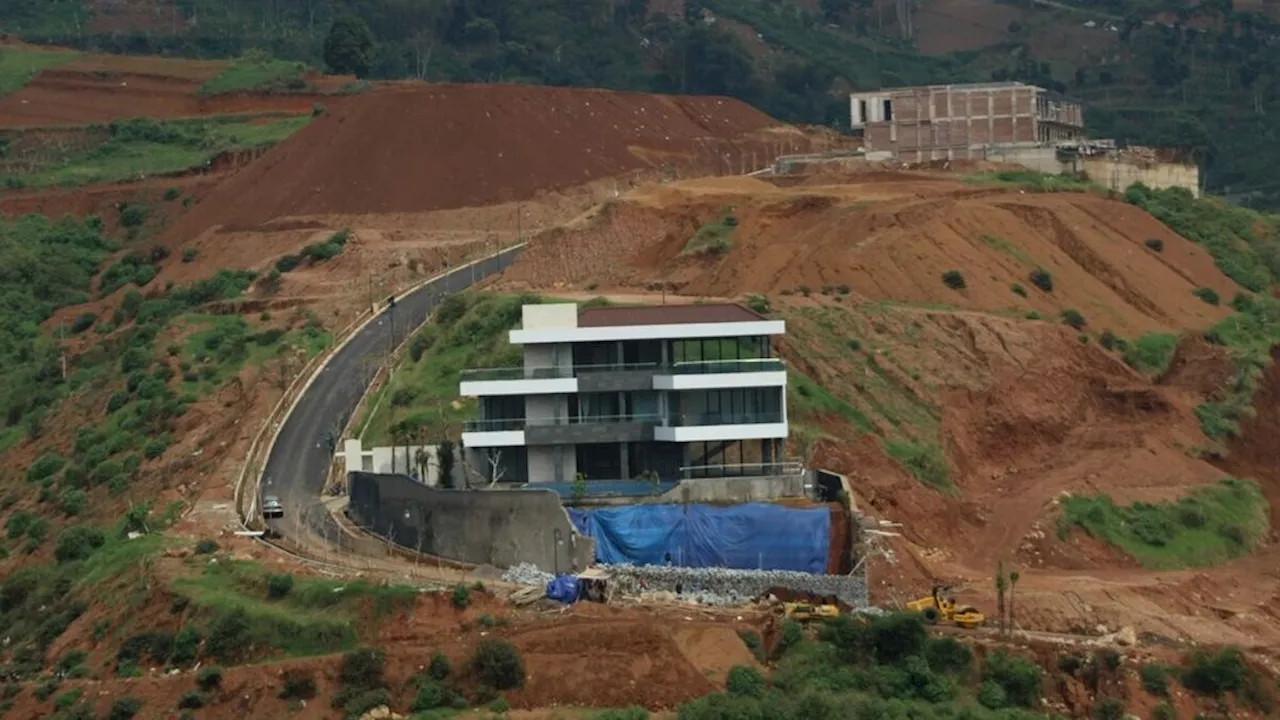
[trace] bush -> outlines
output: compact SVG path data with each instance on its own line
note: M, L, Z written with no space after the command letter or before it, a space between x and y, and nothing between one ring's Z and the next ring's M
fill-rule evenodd
M294 584L294 577L290 574L273 574L268 577L267 587L269 599L278 599L283 598L291 592Z
M1141 372L1161 373L1168 365L1176 348L1178 340L1177 336L1170 334L1150 333L1140 337L1131 344L1124 354L1124 361L1131 367Z
M355 695L349 699L345 698L342 707L348 718L359 718L372 710L381 706L388 706L392 704L390 695L385 688L376 688Z
M950 270L942 273L942 280L946 286L954 290L960 290L966 288L966 282L961 272L957 270Z
M166 201L172 201L177 199L180 197L181 193L179 189L175 187L171 187L166 189L163 195L163 199Z
M1017 283L1013 283L1010 287L1011 291L1015 294L1026 299L1027 295L1027 291L1021 284Z
M135 228L141 226L146 220L150 210L145 205L131 204L124 204L119 211L119 221L121 225L126 228Z
M1054 286L1052 275L1043 269L1036 269L1029 274L1028 279L1030 283L1045 293L1052 293Z
M345 687L364 689L368 689L380 687L384 684L383 676L386 660L385 653L379 649L361 649L345 653L339 679Z
M1119 338L1110 330L1104 330L1102 334L1099 337L1099 345L1109 351L1116 349L1123 341Z
M1064 323L1077 330L1083 329L1087 323L1083 315L1074 309L1068 309L1063 311L1061 316Z
M443 681L448 677L451 671L451 665L449 659L442 653L438 651L432 654L430 662L427 669L427 676L431 679L437 681Z
M142 701L136 698L126 696L115 700L112 705L107 715L107 720L130 720L141 711L143 705Z
M1210 305L1216 306L1220 304L1220 297L1213 289L1205 287L1199 287L1194 290L1193 294L1204 302Z
M59 563L63 563L86 559L105 543L105 537L102 531L96 528L84 526L75 526L61 532L55 551L55 557Z
M313 673L307 670L297 668L284 671L282 688L279 694L279 699L290 700L310 700L316 696L316 686Z
M925 658L932 669L938 672L963 673L972 665L973 653L969 648L953 638L947 637L929 638L925 650Z
M206 643L206 651L214 658L224 663L236 661L251 647L252 637L248 616L242 609L237 608L220 614L210 626Z
M59 455L53 454L47 454L41 456L28 467L27 478L27 482L38 482L51 477L63 468L66 462L64 458Z
M1007 706L1008 702L1006 693L1002 686L996 682L987 679L980 686L977 697L978 701L982 706L992 710L998 710Z
M1166 701L1159 704L1152 710L1151 720L1177 720L1176 712L1170 703Z
M194 261L198 255L198 250L195 248L185 248L181 257L183 263L190 263Z
M1038 666L1024 658L1011 655L1003 651L998 651L988 658L983 674L984 681L995 682L1002 688L1010 703L1029 708L1038 707L1042 696L1042 671Z
M771 311L771 304L767 296L755 294L749 294L746 299L746 304L749 309L758 314L763 315L768 315Z
M223 675L222 667L214 666L207 666L202 668L198 671L196 681L199 688L205 691L211 691L219 687L221 683Z
M287 254L279 259L276 263L275 268L279 273L286 273L291 271L301 264L303 258L297 255Z
M178 709L198 709L203 707L205 700L203 694L195 690L185 692L180 699L178 705Z
M523 662L517 650L509 642L499 639L486 639L479 644L471 660L471 668L480 682L497 690L515 689L523 686L525 677Z
M799 623L792 620L784 620L781 626L779 637L775 645L773 652L774 659L780 658L790 649L800 644L804 638L803 629Z
M72 334L79 334L91 328L99 317L95 313L89 312L85 312L77 316L71 327Z
M733 695L739 695L753 697L761 697L766 689L765 681L758 670L750 667L735 665L730 669L727 679L727 692Z
M1139 668L1139 675L1144 689L1152 695L1159 697L1168 697L1168 680L1166 672L1162 666L1151 663L1146 663Z
M1182 682L1185 687L1193 692L1208 695L1218 695L1239 690L1245 683L1248 674L1248 670L1238 649L1234 648L1225 648L1215 653L1200 651L1191 656L1189 667L1183 672Z
M470 589L465 584L458 584L452 589L451 596L452 605L457 609L461 610L465 609L470 605L471 601Z
M447 706L451 699L445 688L436 681L428 680L420 684L411 707L412 712L423 712Z
M171 658L171 663L176 666L187 666L192 664L196 661L202 637L200 631L194 625L188 625L180 630L174 638L173 651ZM175 606L179 613L185 608L186 597L178 596L175 600Z
M1107 698L1099 702L1095 708L1093 715L1096 720L1122 720L1125 715L1125 707L1122 702L1113 698Z
M1163 241L1158 238L1149 238L1144 241L1144 245L1149 249L1155 252L1162 252L1164 245Z

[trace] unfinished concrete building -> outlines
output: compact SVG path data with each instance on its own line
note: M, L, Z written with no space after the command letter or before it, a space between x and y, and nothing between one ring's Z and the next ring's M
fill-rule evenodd
M1014 82L998 82L962 85L941 85L887 89L851 95L851 126L855 132L862 132L867 153L888 153L890 157L906 162L959 159L984 159L992 148L1051 146L1082 139L1084 134L1082 106L1079 102L1035 86Z

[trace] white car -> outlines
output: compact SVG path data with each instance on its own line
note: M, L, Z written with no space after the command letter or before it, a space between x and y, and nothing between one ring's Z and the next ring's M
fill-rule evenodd
M263 516L268 519L279 518L283 517L284 513L284 509L278 497L274 496L265 496L263 503Z

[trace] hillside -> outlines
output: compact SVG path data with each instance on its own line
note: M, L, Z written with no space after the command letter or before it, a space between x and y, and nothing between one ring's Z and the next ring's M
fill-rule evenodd
M1106 624L1195 639L1280 635L1235 615L1206 620L1194 609L1203 587L1199 574L1149 576L1137 569L1224 565L1210 572L1246 607L1278 590L1275 577L1257 578L1251 570L1275 557L1267 522L1280 504L1280 478L1260 458L1264 420L1249 421L1258 362L1268 364L1270 344L1280 338L1270 300L1253 307L1224 269L1242 280L1266 258L1275 235L1258 236L1253 244L1193 243L1135 206L1080 186L1057 186L1021 173L907 173L870 169L775 182L745 179L706 179L638 189L573 224L536 237L499 286L517 290L650 298L661 285L684 298L738 297L789 322L782 353L791 365L792 453L854 478L858 504L879 518L902 524L897 560L875 570L895 595L939 577L970 584L975 601L994 602L983 578L1001 558L1027 567L1019 601L1041 626L1069 632L1080 614L1060 599L1065 587ZM1129 512L1203 502L1228 535L1132 541L1079 514L1096 501ZM1148 206L1191 235L1235 218L1235 211L1172 194L1155 194ZM1248 480L1239 487L1217 483L1230 472ZM1079 584L1083 577L1106 579L1105 591ZM1052 280L1037 286L1038 269ZM1234 296L1236 311L1220 302Z

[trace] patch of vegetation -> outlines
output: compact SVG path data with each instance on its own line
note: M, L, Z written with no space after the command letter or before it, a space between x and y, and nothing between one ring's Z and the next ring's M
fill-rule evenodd
M1100 192L1103 188L1081 176L1066 173L1060 174L1047 174L1025 169L1015 169L980 174L970 179L976 182L987 184L997 184L1015 187L1028 192L1046 193L1059 192Z
M1078 311L1073 309L1066 309L1061 314L1062 322L1076 330L1081 330L1086 326L1087 322L1083 315Z
M1054 286L1052 275L1046 270L1039 268L1030 272L1028 279L1031 284L1046 293L1052 293Z
M277 144L305 126L310 116L289 117L262 122L238 115L211 119L159 121L143 118L112 122L100 131L102 142L88 149L77 150L14 176L28 187L74 186L135 180L140 177L162 175L205 166L215 157L223 152L264 148Z
M464 369L516 367L522 362L519 348L509 344L507 332L519 323L522 304L542 302L540 298L531 295L511 296L474 293L461 293L447 298L436 311L431 321L408 341L408 357L396 371L392 381L373 401L359 424L371 442L386 444L426 439L432 441L446 435L455 441L459 438L464 420L474 416L474 400L459 400L456 392ZM388 400L403 391L404 404L393 407Z
M525 671L523 661L515 647L505 640L491 638L481 641L474 652L470 662L471 669L477 679L485 686L499 691L519 688L523 686L525 681Z
M1261 292L1280 279L1280 229L1275 218L1216 199L1197 199L1183 188L1155 190L1136 183L1125 191L1125 199L1159 219L1180 235L1204 247L1214 259L1218 268L1238 284L1254 292Z
M1068 497L1062 503L1062 522L1067 526L1079 526L1092 536L1124 551L1152 570L1215 565L1245 554L1268 532L1269 505L1255 482L1226 478L1215 484L1197 489L1176 502L1148 503L1139 502L1119 507L1106 495Z
M726 253L732 248L733 236L738 225L738 221L735 215L724 213L718 220L703 224L686 244L681 255L721 255Z
M298 578L284 597L271 598L271 574L255 564L228 560L202 564L200 574L175 578L170 589L190 600L189 616L200 622L207 622L205 654L223 663L235 663L276 651L291 656L324 654L351 648L356 642L355 627L365 618L384 616L397 608L412 604L416 594L413 588Z
M1194 289L1193 294L1207 304L1215 306L1220 305L1220 298L1216 291L1210 288L1204 287Z
M790 404L789 413L796 414L822 415L827 414L843 418L855 426L860 432L867 433L874 432L874 425L859 409L836 397L806 376L797 372L788 372L788 392L787 397Z
M941 447L913 442L889 440L884 443L885 451L921 483L939 490L948 491L952 490L949 478L949 466Z
M1234 376L1215 401L1199 405L1195 410L1203 433L1213 439L1221 439L1239 434L1239 421L1254 415L1253 398L1263 371L1271 362L1271 348L1280 342L1280 301L1264 296L1249 297L1240 295L1231 303L1237 312L1221 321L1204 335L1207 340L1225 347L1235 366Z
M79 57L79 53L66 51L37 49L38 48L6 46L0 49L0 97L13 93L21 89L42 70L55 67L69 62Z
M275 265L275 270L281 273L286 273L295 269L304 262L314 263L328 260L340 254L350 238L350 231L344 229L333 234L323 242L310 244L304 247L299 254L288 254L280 258Z
M259 50L250 50L227 66L216 76L207 81L199 90L200 95L208 96L236 92L262 92L305 91L307 87L304 77L308 69L304 63L272 59L269 54Z
M1015 245L1006 239L988 235L981 235L980 239L984 244L1000 253L1009 257L1024 265L1034 265L1034 263L1022 248Z
M1144 245L1151 250L1158 253L1163 251L1164 245L1163 239L1155 238L1149 238L1144 241Z
M1148 333L1138 338L1132 342L1124 353L1124 361L1131 367L1141 372L1158 375L1164 372L1175 351L1178 340L1177 335L1162 333Z
M942 274L942 282L949 288L955 290L960 290L965 289L966 283L963 274L957 270L950 270Z

